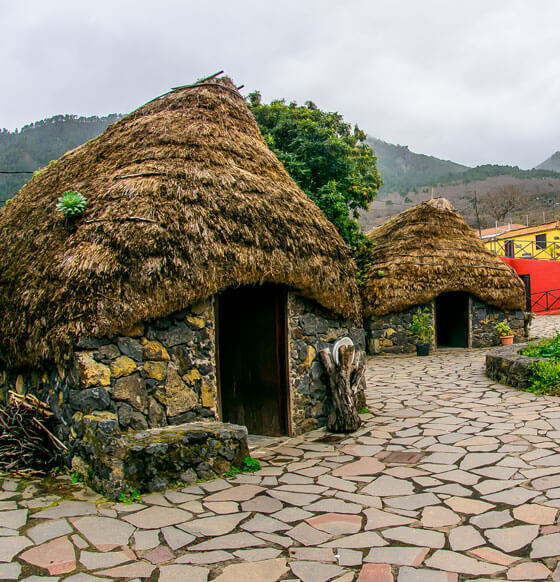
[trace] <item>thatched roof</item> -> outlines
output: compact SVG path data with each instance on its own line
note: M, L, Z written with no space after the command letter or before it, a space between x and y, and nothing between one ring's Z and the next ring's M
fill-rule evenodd
M369 261L369 266L363 276L362 298L365 315L382 315L392 312L398 312L408 307L428 302L443 292L456 291L466 291L487 303L503 309L524 309L524 285L513 269L489 251L447 200L440 198L422 203L397 215L368 234L374 246Z
M98 336L113 334L142 320L163 316L231 286L269 282L285 284L340 315L357 318L360 308L354 265L342 239L315 204L299 189L272 152L268 149L245 102L229 78L212 79L172 91L152 101L110 126L102 135L69 152L35 176L0 213L0 359L10 366L67 358L75 339L83 334ZM87 199L87 208L82 216L66 221L56 209L57 199L68 190L81 192Z

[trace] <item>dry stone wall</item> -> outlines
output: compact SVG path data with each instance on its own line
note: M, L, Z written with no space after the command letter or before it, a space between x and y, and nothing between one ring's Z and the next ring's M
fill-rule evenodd
M485 304L479 299L475 297L471 297L471 344L473 348L494 346L501 343L494 326L501 321L506 321L511 328L514 335L514 342L524 341L527 336L528 314L521 310L507 311L503 311L493 306Z
M326 424L330 401L327 390L328 379L318 355L319 351L325 348L331 348L338 338L346 336L350 337L359 350L365 350L365 338L363 328L350 320L338 319L315 302L290 292L288 299L289 352L291 396L292 428L294 434L299 434Z

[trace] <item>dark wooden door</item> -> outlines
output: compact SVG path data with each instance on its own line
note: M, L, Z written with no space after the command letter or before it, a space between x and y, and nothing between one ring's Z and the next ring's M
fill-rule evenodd
M508 240L505 243L505 256L510 258L514 258L515 256L515 250L514 241Z
M450 292L443 293L436 298L436 308L435 312L436 322L436 337L438 347L468 347L469 323L469 297L467 293L461 292Z
M286 312L287 294L285 289L272 285L244 287L228 290L220 295L218 307L217 353L219 365L219 380L222 417L224 421L247 426L249 433L269 435L287 435L287 351Z
M519 275L524 284L525 288L526 301L525 310L529 312L532 310L531 291L531 278L529 273L524 275Z

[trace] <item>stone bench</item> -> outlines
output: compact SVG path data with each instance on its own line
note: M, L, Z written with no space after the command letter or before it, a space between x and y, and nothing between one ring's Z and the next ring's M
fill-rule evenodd
M121 494L135 489L141 492L148 492L165 490L177 482L194 483L197 479L206 480L224 474L234 467L241 467L245 458L249 455L247 440L247 430L244 426L215 422L196 422L138 431L120 432L115 414L107 412L98 412L82 417L83 437L76 441L73 463L74 468L87 475L88 482L114 500Z

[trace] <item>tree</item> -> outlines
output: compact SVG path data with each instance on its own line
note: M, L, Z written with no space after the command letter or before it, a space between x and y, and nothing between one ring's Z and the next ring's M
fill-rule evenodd
M485 196L481 200L481 205L484 212L488 214L498 222L503 222L509 213L522 207L526 200L525 194L514 184L505 184L507 185L497 186L489 190Z
M293 102L286 104L284 100L273 101L269 104L262 104L260 92L256 91L249 95L249 106L255 117L264 139L280 160L295 181L317 205L335 226L348 245L355 251L361 249L368 240L360 231L357 220L359 209L367 209L382 184L376 165L376 158L370 146L365 143L366 134L357 127L344 122L341 114L321 111L311 100L300 106Z

